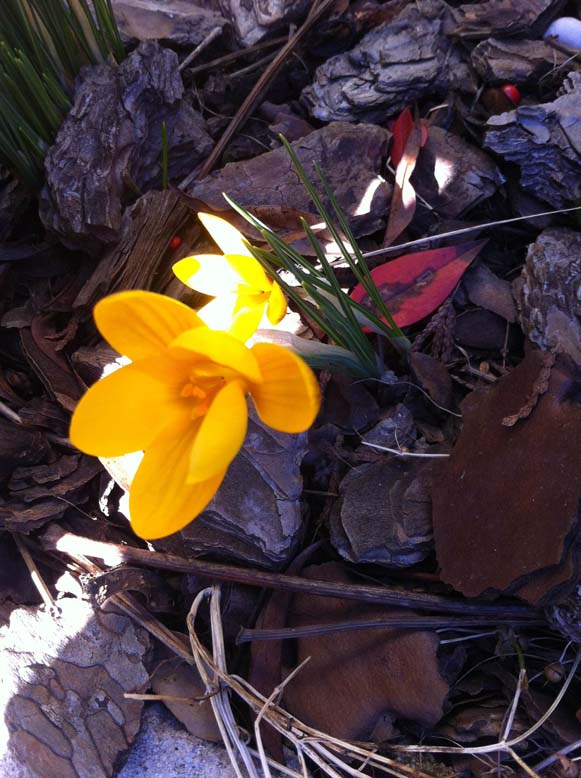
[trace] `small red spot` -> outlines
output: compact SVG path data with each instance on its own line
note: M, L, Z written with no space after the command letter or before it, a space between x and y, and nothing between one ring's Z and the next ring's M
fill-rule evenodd
M174 250L178 248L181 244L182 243L182 239L178 236L174 236L170 241L169 245L170 249Z
M518 105L521 101L521 97L520 92L517 87L511 84L506 84L500 87L501 90L505 95L514 105Z

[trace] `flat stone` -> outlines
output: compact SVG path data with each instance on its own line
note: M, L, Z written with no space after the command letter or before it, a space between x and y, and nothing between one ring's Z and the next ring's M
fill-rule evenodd
M316 175L313 169L313 161L318 163L327 179L339 204L348 217L356 236L370 234L385 225L391 187L382 177L390 134L384 129L371 125L361 124L356 127L337 121L290 144L318 190L322 193L322 186L316 183ZM228 207L223 197L224 192L243 206L283 206L305 212L316 213L316 209L299 178L285 149L281 147L251 159L232 163L190 187L188 193L211 208L220 211Z
M332 514L330 527L331 541L343 558L356 563L375 563L397 568L413 565L425 559L432 550L432 530L430 488L430 465L425 462L394 460L362 465L351 470L340 484L340 497Z
M467 142L456 134L435 126L429 128L427 141L421 152L411 180L416 192L426 200L442 218L454 219L494 194L503 182L504 178L491 158L474 145Z
M142 719L142 726L125 763L116 775L116 778L193 778L235 778L236 774L232 767L226 751L222 746L201 740L188 733L161 704L153 704L145 709Z
M473 49L471 57L473 66L485 82L492 85L498 85L508 82L513 84L524 85L538 82L538 79L555 67L560 65L567 59L566 55L543 41L535 40L522 40L490 38L481 42Z
M216 11L190 0L165 0L161 3L157 0L112 0L113 11L121 34L127 39L140 41L155 40L171 43L177 46L194 47L202 43L215 28L223 29L227 24L226 19Z
M502 317L511 323L516 321L517 317L516 305L510 283L498 277L484 263L478 263L467 270L461 281L467 293L470 302Z

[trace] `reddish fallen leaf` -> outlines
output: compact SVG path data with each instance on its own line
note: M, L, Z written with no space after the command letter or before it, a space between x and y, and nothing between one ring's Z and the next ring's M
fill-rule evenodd
M391 161L394 168L397 168L405 150L406 144L414 124L413 117L410 108L405 108L399 115L393 127L393 137L391 151Z
M473 241L450 247L446 247L407 255L382 265L371 271L371 275L386 305L398 326L403 327L416 323L427 316L439 307L453 290L467 268L483 247L487 241ZM359 283L351 293L352 299L371 308L365 289Z
M389 218L383 245L390 246L412 221L416 208L416 193L410 179L415 169L420 151L427 139L427 125L418 119L412 120L410 109L405 109L396 122L394 129L394 144L397 137L397 143L392 151L392 160L397 159L394 190L390 206Z
M408 139L414 125L414 121L410 108L405 108L399 115L393 126L393 136L391 150L390 154L391 158L391 163L394 168L397 168L403 156ZM423 147L427 141L428 135L428 127L425 121L421 120L420 124L421 132L421 146Z

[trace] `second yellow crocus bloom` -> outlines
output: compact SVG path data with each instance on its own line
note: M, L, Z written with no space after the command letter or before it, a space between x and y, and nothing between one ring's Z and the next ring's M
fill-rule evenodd
M178 278L192 289L217 298L199 310L199 317L210 327L226 330L245 343L257 330L265 315L272 326L278 324L285 315L287 307L286 300L279 285L270 278L252 255L240 232L221 217L199 212L198 216L216 244L221 248L223 255L196 255L182 259L172 267Z

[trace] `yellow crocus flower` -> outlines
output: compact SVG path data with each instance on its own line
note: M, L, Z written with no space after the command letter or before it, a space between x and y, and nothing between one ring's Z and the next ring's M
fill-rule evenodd
M283 347L265 343L256 344L250 349L229 333L210 330L192 309L169 297L146 291L125 291L99 301L93 313L99 330L112 347L133 361L93 385L78 403L71 422L70 439L75 446L92 456L113 457L144 450L144 455L131 486L129 502L132 527L138 536L148 539L160 538L180 530L206 507L219 487L230 464L243 444L247 428L247 394L251 395L258 414L264 423L282 432L297 433L306 430L313 423L320 405L319 387L313 372L301 359Z
M173 271L180 280L192 289L216 298L201 309L198 315L211 327L228 330L244 343L256 332L265 314L272 326L278 324L285 315L287 307L286 300L279 285L268 276L249 250L240 232L221 217L199 212L198 216L216 244L223 250L223 255L196 255L182 259L173 266Z

